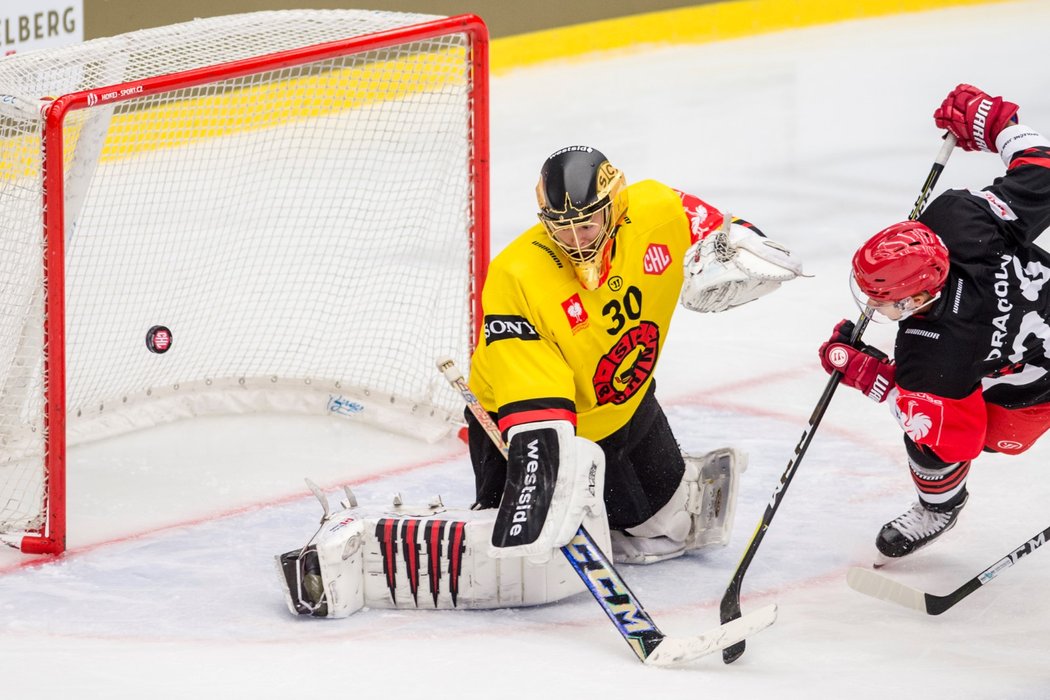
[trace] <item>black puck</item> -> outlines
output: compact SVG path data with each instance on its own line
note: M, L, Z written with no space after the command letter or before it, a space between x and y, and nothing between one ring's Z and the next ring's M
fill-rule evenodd
M170 329L162 325L155 325L149 329L146 335L146 346L152 352L158 354L162 354L168 351L171 347L173 338Z

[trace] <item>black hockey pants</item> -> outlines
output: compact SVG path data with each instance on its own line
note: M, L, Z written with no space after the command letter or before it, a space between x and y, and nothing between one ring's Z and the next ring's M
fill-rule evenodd
M623 529L638 525L646 521L668 502L680 483L685 470L683 457L663 411L655 397L654 381L629 422L611 435L598 441L606 456L606 467L604 496L611 529ZM466 414L470 453L475 474L476 496L475 508L498 508L506 477L506 461L469 410Z

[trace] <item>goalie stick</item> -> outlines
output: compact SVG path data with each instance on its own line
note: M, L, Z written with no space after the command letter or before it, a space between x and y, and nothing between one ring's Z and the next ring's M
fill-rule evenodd
M660 631L640 602L582 524L571 541L561 549L572 567L621 635L642 662L647 665L664 667L684 664L738 642L772 624L776 618L776 605L772 604L697 636L685 637L671 637ZM508 450L499 429L473 393L451 359L443 358L437 362L438 368L453 387L461 394L468 408L506 458Z
M762 516L721 600L719 617L724 624L741 616L740 594L744 576L783 499L797 468L810 444L818 426L832 399L842 376L838 371L831 376L799 440L783 474L768 503ZM918 197L908 218L913 221L920 215L956 143L956 138L949 133L945 135L943 144L931 168ZM744 640L723 650L723 661L727 664L732 663L744 653L746 646ZM857 322L850 339L850 345L854 345L860 339L870 320L870 312L863 312Z
M863 594L882 600L888 601L932 615L938 615L951 608L982 586L989 583L1024 556L1029 555L1045 543L1050 534L1050 526L953 591L945 595L934 595L898 582L872 570L859 567L852 567L847 574L847 582L850 587Z

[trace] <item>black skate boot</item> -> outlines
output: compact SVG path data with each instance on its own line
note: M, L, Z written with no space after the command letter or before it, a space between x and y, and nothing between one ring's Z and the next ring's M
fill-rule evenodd
M906 556L935 540L954 526L963 507L968 499L968 494L964 492L962 498L958 503L943 510L933 510L927 505L920 502L916 503L907 511L882 527L876 539L876 547L884 559L876 562L876 568L889 560Z

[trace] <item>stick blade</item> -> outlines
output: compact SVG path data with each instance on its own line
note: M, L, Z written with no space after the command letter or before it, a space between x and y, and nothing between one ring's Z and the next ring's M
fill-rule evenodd
M646 665L660 667L668 667L686 664L704 656L741 642L747 637L767 628L776 620L777 608L776 604L771 604L720 626L699 636L677 638L673 637L665 637L656 648L645 660Z
M746 649L746 643L743 641L729 646L723 650L723 663L730 664L734 662L741 657Z
M899 605L925 613L927 612L926 595L923 591L890 579L874 571L859 567L851 567L847 574L847 583L853 590L878 599L895 603Z

